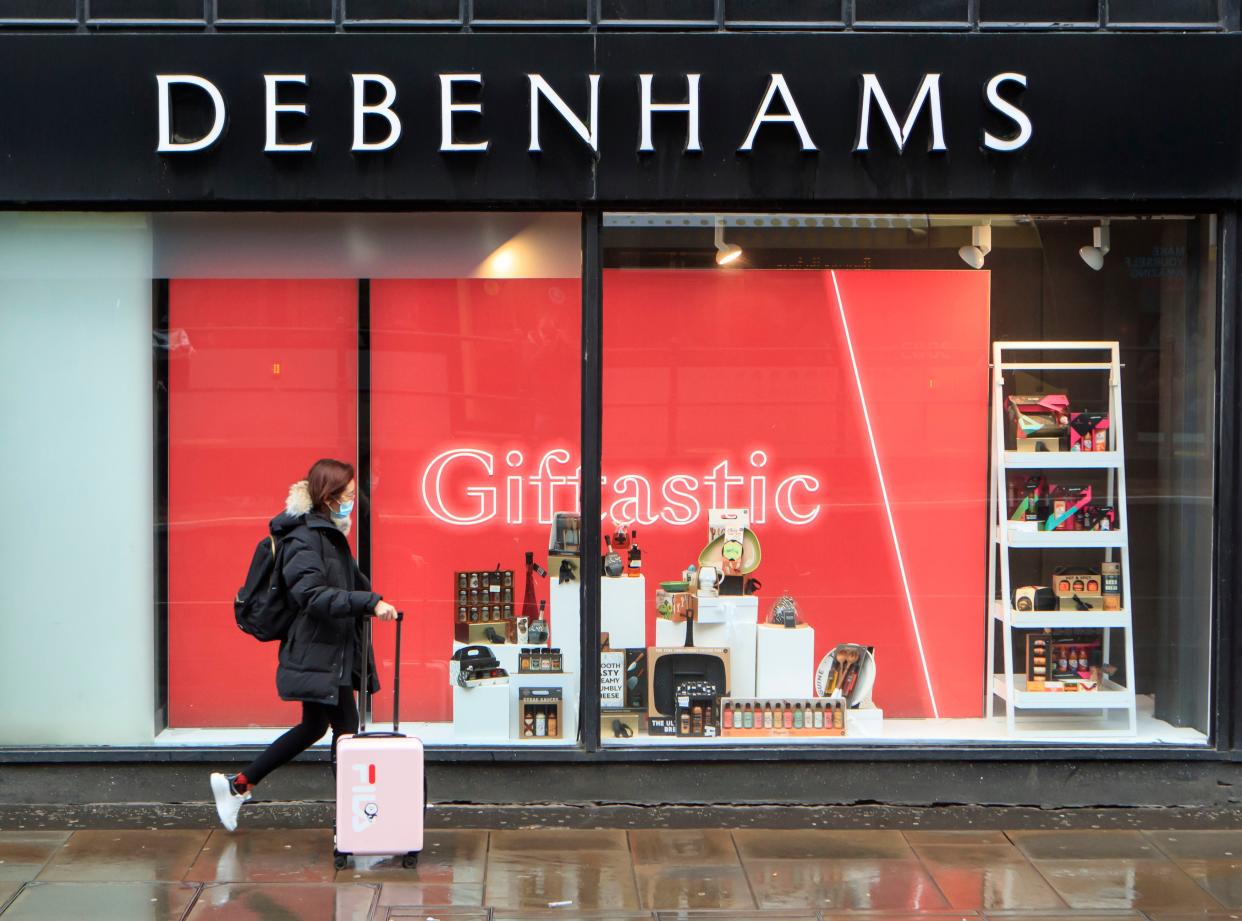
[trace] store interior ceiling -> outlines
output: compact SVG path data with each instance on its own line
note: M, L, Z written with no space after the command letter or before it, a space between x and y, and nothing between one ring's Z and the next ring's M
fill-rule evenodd
M611 266L639 263L647 267L663 258L671 265L711 264L711 256L729 247L731 258L714 262L739 268L818 267L819 259L798 257L792 265L786 255L794 251L845 251L912 250L956 252L968 267L982 268L991 249L1039 249L1043 247L1042 226L1082 224L1081 257L1088 266L1098 271L1108 250L1109 229L1121 223L1193 222L1193 215L926 214L738 213L610 213L604 216L605 248L614 256L605 260ZM646 252L642 257L629 257L641 250Z

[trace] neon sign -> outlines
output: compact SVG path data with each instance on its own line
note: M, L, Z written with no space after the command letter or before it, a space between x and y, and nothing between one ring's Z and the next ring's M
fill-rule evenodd
M636 472L601 477L601 487L611 489L604 497L602 518L621 524L690 526L699 520L708 508L749 507L754 524L764 524L770 515L791 526L807 526L817 520L824 506L817 500L822 489L820 478L808 472L794 472L775 480L768 472L768 454L755 449L739 467L725 458L703 472L676 471L659 478ZM522 472L528 461L522 450L509 450L502 458L483 448L455 448L443 451L428 462L421 476L421 496L427 512L447 525L467 527L501 519L508 525L551 524L555 511L580 508L580 469L567 449L555 448L545 451L527 472Z

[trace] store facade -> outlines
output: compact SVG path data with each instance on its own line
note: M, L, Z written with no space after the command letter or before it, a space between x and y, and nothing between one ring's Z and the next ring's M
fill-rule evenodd
M850 763L882 785L921 761L946 763L920 794L942 802L970 762L988 761L998 778L1037 763L1016 802L1059 804L1045 785L1068 765L1091 764L1137 804L1162 765L1182 762L1185 788L1231 768L1242 740L1234 725L1238 198L1242 197L1242 104L1234 90L1238 35L627 30L584 31L0 35L0 320L5 348L3 399L23 527L5 536L3 645L17 654L3 676L0 763L193 764L240 758L296 718L272 687L276 648L240 633L229 609L257 541L313 459L334 455L357 466L360 502L351 541L378 591L404 611L402 718L448 777L487 764L488 802L545 801L520 779L530 762L561 772L584 800L751 801L754 783L643 794L646 779L688 764L717 780L775 758L819 778ZM392 635L379 631L380 674L393 668ZM390 686L374 700L375 719L391 718Z

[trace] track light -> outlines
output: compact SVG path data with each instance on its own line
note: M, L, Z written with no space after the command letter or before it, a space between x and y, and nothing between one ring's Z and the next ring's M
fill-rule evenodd
M972 229L972 241L970 245L960 247L958 253L961 259L969 266L977 270L984 266L985 258L991 250L991 225L974 225Z
M1104 263L1104 258L1110 249L1110 230L1107 218L1103 219L1100 224L1093 228L1093 245L1080 247L1079 254L1088 267L1096 271L1100 271Z
M715 224L715 233L714 238L716 250L716 263L721 266L731 264L741 256L743 251L738 244L725 244L723 236L723 222L718 218Z

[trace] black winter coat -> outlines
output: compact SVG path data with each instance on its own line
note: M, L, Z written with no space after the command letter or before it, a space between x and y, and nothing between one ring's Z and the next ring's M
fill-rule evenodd
M341 686L361 687L358 652L363 640L362 617L372 611L380 599L353 558L345 535L327 518L315 512L299 515L285 512L271 521L271 532L281 544L282 574L289 595L298 612L286 638L281 641L276 682L281 699L337 705ZM379 690L372 649L367 650L367 677L371 694ZM347 650L352 650L351 662L344 662Z

